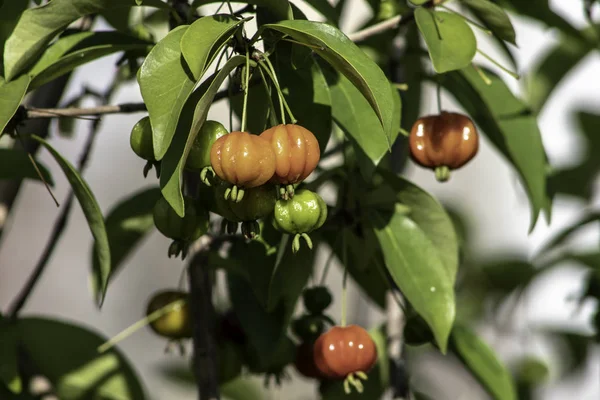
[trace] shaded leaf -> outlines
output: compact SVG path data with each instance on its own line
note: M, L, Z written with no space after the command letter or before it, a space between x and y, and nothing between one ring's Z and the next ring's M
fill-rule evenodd
M84 32L67 36L59 40L46 51L28 73L32 78L29 90L36 88L56 78L73 70L77 67L113 53L124 51L143 51L152 44L126 34L109 31L107 32Z
M0 64L0 76L3 75L3 62L2 64L5 43L7 39L11 34L19 19L19 18L23 11L27 9L29 5L29 1L13 0L9 0L4 2L0 1Z
M126 358L114 348L100 355L96 349L107 340L91 330L65 322L41 318L26 318L18 320L19 339L38 370L50 380L57 395L62 400L76 400L84 398L90 398L106 400L144 400L146 396L137 376Z
M17 111L27 91L28 86L30 82L30 78L27 76L23 76L11 82L6 82L0 75L0 135L6 131L7 126ZM15 127L8 127L12 130Z
M197 134L205 121L210 107L217 92L225 79L234 68L246 62L246 58L242 56L234 56L224 65L222 69L205 80L188 99L179 117L172 122L177 123L172 142L161 164L160 187L164 197L179 216L184 217L184 207L181 183L184 166ZM152 124L154 134L155 124Z
M84 16L101 12L106 9L113 8L131 7L136 5L135 0L54 0L41 6L29 9L24 12L18 22L12 34L6 42L4 52L4 68L6 80L11 80L15 77L38 58L48 43L61 31L74 21ZM144 2L144 6L159 7L169 7L166 3L159 0L148 0Z
M109 243L111 259L109 275L109 279L113 277L119 270L122 263L130 253L134 250L136 245L154 228L153 213L153 209L155 204L161 196L159 188L149 188L137 192L114 206L108 214L105 221L106 230ZM92 254L92 276L95 280L102 275L99 258L95 247ZM101 287L101 282L94 282L94 287Z
M220 392L227 400L247 400L266 399L267 395L260 384L248 377L239 377L220 386Z
M17 348L19 341L19 332L16 325L7 320L0 319L0 384L5 384L8 390L9 390L13 393L21 393L22 389L22 382L19 374L18 361L18 355Z
M337 26L339 25L340 16L333 5L327 0L306 0L306 3L312 7L312 8L318 12L330 22Z
M7 148L0 148L0 179L11 179L20 180L26 178L36 180L41 180L26 151ZM37 161L36 162L38 167L44 180L51 186L54 186L54 182L48 169L44 165Z
M465 326L461 325L456 325L453 330L451 337L452 349L464 363L471 372L496 400L517 400L516 388L511 375L508 370L497 357L494 351L473 332Z
M516 45L516 34L513 26L508 16L502 7L488 0L459 0L463 3L491 30L494 35L502 40Z
M446 74L441 83L458 101L483 132L516 169L520 175L531 204L531 219L530 230L534 227L537 221L540 211L544 210L549 221L551 209L551 201L548 197L546 189L546 156L536 118L526 104L514 96L502 80L488 69L485 73L492 83L488 86L482 79L474 68L467 68L463 70Z
M99 307L103 303L108 283L109 276L111 269L111 259L109 243L102 213L91 190L75 168L66 160L48 143L38 136L32 135L31 138L37 141L47 149L57 162L65 174L80 205L87 221L95 241L95 247L98 265L92 280L94 284L92 288L94 297Z
M266 9L276 18L280 20L283 19L292 19L292 12L290 7L290 3L286 0L245 0L244 3L255 5L262 8ZM192 3L192 7L196 8L206 4L217 3L221 3L221 0L194 0Z
M295 40L312 47L313 51L334 67L337 71L341 73L361 92L373 109L382 125L388 138L391 138L397 128L393 126L394 103L392 90L388 81L381 69L361 50L340 31L334 27L325 23L300 20L289 20L274 24L267 24L264 28L275 30L290 36Z
M429 52L435 71L441 73L461 69L469 65L475 56L477 48L477 42L474 34L472 30L465 20L461 16L453 14L420 7L415 10L415 19L419 29L428 47Z

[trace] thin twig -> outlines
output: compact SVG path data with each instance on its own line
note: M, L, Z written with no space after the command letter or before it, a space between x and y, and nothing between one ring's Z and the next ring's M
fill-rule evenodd
M366 28L350 34L349 33L348 37L351 41L356 42L362 41L369 37L383 32L394 28L398 26L403 17L399 15Z

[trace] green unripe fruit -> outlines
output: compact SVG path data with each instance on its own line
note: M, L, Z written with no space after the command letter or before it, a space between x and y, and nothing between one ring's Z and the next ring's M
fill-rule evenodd
M146 313L147 316L178 300L185 300L186 302L176 308L169 311L150 323L149 326L157 335L171 339L179 339L190 338L192 335L192 330L190 314L187 302L188 298L188 293L177 291L163 291L154 295L148 303Z
M215 189L215 200L217 212L226 219L233 222L246 222L253 221L266 217L272 213L276 202L276 193L274 187L270 185L265 185L245 190L244 198L239 202L232 202L225 199L224 194L229 185L221 181Z
M324 223L327 217L327 206L323 199L317 194L308 190L304 189L295 193L294 197L289 200L278 200L275 205L274 212L274 224L277 229L292 234L297 234L308 233L321 227Z
M319 316L309 315L304 315L299 318L293 321L292 326L292 331L296 336L304 341L312 342L316 340L325 330L325 323L324 319Z
M201 127L194 141L186 162L186 168L195 171L199 171L206 167L211 166L210 155L211 149L214 142L221 137L229 133L222 124L216 121L208 120Z
M153 145L152 130L149 117L146 116L137 122L132 129L130 137L130 144L133 151L141 158L150 161L155 161L155 157L153 149Z
M165 236L174 240L185 242L190 242L197 239L208 231L209 219L208 212L200 207L194 200L188 197L184 198L185 208L185 215L182 219L162 196L155 205L153 212L154 223L159 231Z
M304 306L309 313L314 314L322 314L323 311L329 307L332 301L332 295L326 287L322 286L319 286L310 288L304 290L303 295L303 300Z
M544 362L539 359L535 357L530 356L523 359L518 366L517 377L518 380L526 384L535 386L540 384L547 380L549 376L549 371L548 366Z
M217 352L218 356L218 381L221 385L239 376L242 372L243 363L242 350L238 345L228 341L225 341L218 344Z

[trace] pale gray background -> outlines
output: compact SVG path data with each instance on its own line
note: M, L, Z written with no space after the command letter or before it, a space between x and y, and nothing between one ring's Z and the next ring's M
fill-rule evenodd
M25 310L28 315L40 314L64 318L92 327L109 337L117 333L142 316L146 301L155 290L176 286L182 266L180 261L166 259L168 241L156 232L144 242L135 255L127 261L123 271L109 288L107 300L101 312L95 307L88 289L91 236L80 209L75 205L68 227L52 260ZM567 225L584 212L585 203L573 200L560 200L555 203L552 227L540 222L534 232L528 236L529 211L524 192L515 175L488 141L484 139L478 157L465 168L456 173L448 184L439 185L431 172L409 166L408 177L443 200L469 215L476 254L488 256L515 253L532 254L554 232ZM27 183L22 190L0 253L0 305L4 308L21 288L44 246L58 212L42 185ZM554 165L574 164L583 147L571 133L575 125L570 113L575 110L586 109L597 113L600 106L600 59L596 53L586 59L556 92L545 109L540 120L544 143ZM103 210L107 210L124 195L151 184L141 176L142 163L129 148L129 131L141 115L106 116L86 176ZM517 329L570 321L574 327L592 329L584 324L595 305L587 303L579 314L574 314L575 306L564 300L580 288L581 269L573 265L566 265L536 282L526 305L520 309L521 318L515 325ZM183 362L176 356L163 355L164 341L144 329L122 343L121 348L134 363L153 397L157 399L194 399L193 388L179 385L164 379L157 371L159 365L170 362ZM548 400L571 399L591 400L600 398L600 355L597 350L584 375L560 387L550 384L543 391L543 398ZM526 71L557 38L557 34L527 20L514 19L518 35L519 50L517 54L519 65ZM78 70L71 84L69 94L74 96L83 82L101 90L114 72L114 58L101 60ZM85 139L86 122L80 122L72 140L55 137L50 141L62 154L75 161ZM315 399L313 386L298 378L280 390L272 392L272 399ZM443 375L433 389L455 399L484 399L485 395L464 385L453 384L452 391L446 387L449 376ZM579 0L551 0L553 8L578 27L586 24ZM350 307L350 321L369 324L382 319L363 301L355 297ZM353 32L368 16L368 11L361 1L353 0L343 28L344 32ZM518 348L500 333L482 329L485 338L509 360ZM54 192L60 200L65 197L69 186L57 166L43 151L40 157L51 169L57 183ZM528 337L527 348L554 363L561 364L542 342ZM116 102L140 101L138 87L132 84L119 91ZM590 230L578 238L578 246L592 245L598 242L598 231ZM227 122L227 107L223 103L213 106L209 117ZM340 287L340 272L336 268L329 280L333 288ZM436 112L432 87L424 111ZM436 361L421 364L418 369L427 373ZM315 20L318 16L298 1L293 0ZM508 76L502 75L516 91L520 85ZM444 98L445 109L457 109L448 98ZM339 315L339 303L335 303L331 314ZM328 254L321 252L319 263L323 263Z

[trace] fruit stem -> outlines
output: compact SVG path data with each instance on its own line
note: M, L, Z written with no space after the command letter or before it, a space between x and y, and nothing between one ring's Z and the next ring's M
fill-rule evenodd
M437 99L438 113L440 113L441 115L442 109L442 102L441 89L441 85L439 81L439 76L437 82L436 95Z
M267 81L262 68L259 68L260 76L261 74L261 79L265 88L265 92L267 93L268 102L269 100L270 110L269 117L271 125L273 126L277 125L276 112L275 106L271 95L271 89Z
M242 82L244 93L244 97L242 115L241 127L241 131L244 132L246 128L246 119L248 95L249 77L249 70L250 66L249 63L250 59L250 55L248 50L248 46L246 44L246 54L245 75Z
M344 266L344 271L342 283L342 307L341 324L342 328L346 326L347 318L347 281L348 273L347 264L347 260L346 231L344 230L342 237L342 259Z
M109 340L98 347L97 350L100 353L104 353L121 341L125 339L141 328L151 323L170 312L175 311L186 303L186 299L180 299L166 305L163 307L153 312L147 316L139 320L122 331Z
M277 79L273 74L267 65L262 60L257 60L259 65L269 76L271 80L275 85L277 91L280 109L281 120L282 124L286 124L286 119L285 115L283 95L282 95ZM267 58L264 54L260 56L265 60L268 60L268 56Z
M512 76L514 79L519 80L520 76L516 73L510 70L502 65L497 61L490 56L479 49L476 51L480 54L499 68L503 71Z
M490 84L491 86L492 82L489 77L485 74L483 70L476 65L475 64L471 64L485 84L489 86Z
M268 57L263 55L263 59L264 59L268 67L267 71L274 83L278 92L279 97L285 108L293 124L297 122L297 120L294 116L282 92L273 66ZM282 118L283 120L283 115Z
M450 169L446 166L442 166L435 168L435 175L436 179L440 182L445 182L449 180L450 176Z

